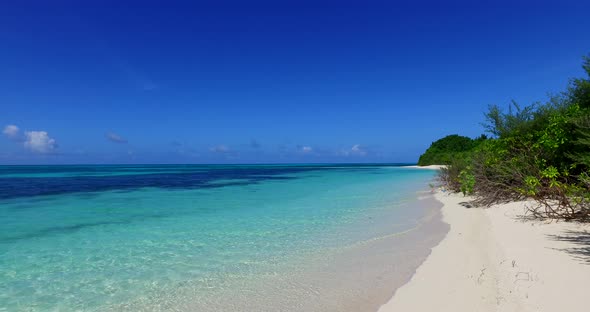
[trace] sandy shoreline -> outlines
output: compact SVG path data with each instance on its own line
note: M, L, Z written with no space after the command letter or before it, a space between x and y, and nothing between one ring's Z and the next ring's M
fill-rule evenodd
M399 288L391 299L378 310L382 312L409 311L588 311L587 297L590 280L590 226L576 223L557 222L523 221L517 217L525 212L525 202L498 205L488 209L466 208L459 203L467 201L462 195L439 193L435 197L444 204L442 210L443 220L450 224L450 231L440 244L433 248L431 254L417 270L410 282Z

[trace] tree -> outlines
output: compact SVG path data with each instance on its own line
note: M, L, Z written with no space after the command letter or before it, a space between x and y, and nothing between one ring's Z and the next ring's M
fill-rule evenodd
M431 165L435 164L440 165L446 165L451 163L456 158L463 158L476 146L481 142L487 138L482 136L475 140L468 137L453 134L440 139L432 143L430 147L419 157L418 165Z

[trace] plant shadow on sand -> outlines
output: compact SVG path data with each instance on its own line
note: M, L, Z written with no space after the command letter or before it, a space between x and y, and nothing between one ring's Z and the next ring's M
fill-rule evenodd
M465 201L466 202L461 202L458 204L468 209L473 208L474 208L474 205L472 203Z
M569 254L576 259L580 261L585 264L590 265L590 232L586 231L579 231L569 230L560 235L548 235L549 238L553 240L560 241L568 242L577 247L566 248L562 248L558 249L564 251Z

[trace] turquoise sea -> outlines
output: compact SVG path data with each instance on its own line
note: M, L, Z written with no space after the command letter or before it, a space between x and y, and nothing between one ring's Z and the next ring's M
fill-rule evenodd
M150 165L134 166L0 166L0 311L37 311L184 310L238 311L247 309L235 300L221 300L220 296L252 298L273 297L272 287L281 288L281 296L301 300L306 296L322 297L322 282L307 286L306 280L322 280L323 269L314 269L317 274L307 269L329 267L331 261L339 263L336 255L363 244L413 230L428 211L415 205L419 194L428 192L428 183L436 176L434 171L405 168L393 165ZM281 307L268 307L277 301L265 299L264 304L271 311L287 310L283 299ZM290 280L277 279L272 276L289 276ZM355 272L353 264L346 268L346 272Z

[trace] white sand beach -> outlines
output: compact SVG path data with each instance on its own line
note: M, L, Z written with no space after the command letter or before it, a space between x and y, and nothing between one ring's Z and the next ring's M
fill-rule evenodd
M435 197L445 205L442 209L443 220L450 224L450 231L419 268L409 282L397 290L392 299L380 308L379 312L408 311L537 311L589 311L587 299L590 279L590 226L576 223L559 222L525 221L518 217L525 213L525 202L498 205L485 209L464 207L461 203L469 200L458 194L439 193Z

